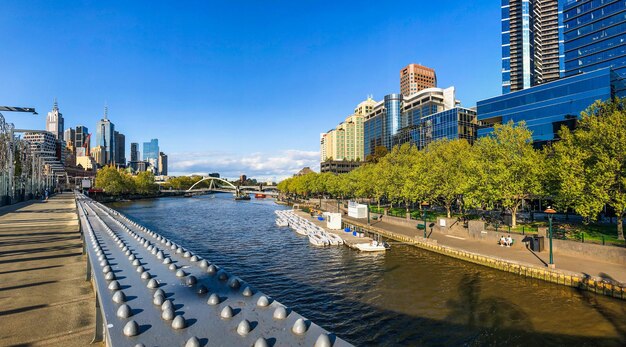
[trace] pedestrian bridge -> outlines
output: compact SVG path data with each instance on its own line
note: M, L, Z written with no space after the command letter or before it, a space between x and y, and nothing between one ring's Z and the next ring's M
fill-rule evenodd
M187 347L208 346L290 346L341 347L350 345L274 299L262 293L241 279L225 271L215 264L165 237L135 222L118 212L88 198L76 192L78 213L84 240L84 251L87 256L87 279L92 281L96 294L96 327L94 342L104 341L106 346L183 346Z
M252 192L256 192L261 193L267 195L271 195L275 196L279 194L276 186L269 185L269 186L261 184L257 186L236 186L230 182L221 178L206 176L194 184L188 189L185 191L190 193L197 192L207 192L211 191L220 192L232 192L237 194L241 193ZM209 188L193 189L201 183L206 181L210 181Z

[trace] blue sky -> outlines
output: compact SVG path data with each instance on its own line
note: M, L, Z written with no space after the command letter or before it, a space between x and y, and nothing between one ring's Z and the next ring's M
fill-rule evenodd
M439 87L455 86L463 106L474 106L477 101L500 93L500 7L492 1L170 1L4 1L0 2L0 105L36 107L40 116L4 114L19 127L40 128L45 127L45 113L50 110L56 96L67 127L82 124L93 130L102 115L105 102L109 105L109 117L126 137L128 158L130 143L158 138L162 150L169 155L171 173L220 172L229 178L244 173L251 177L278 178L291 174L306 164L318 169L319 134L341 122L369 93L378 101L386 94L399 92L399 69L410 63L419 63L436 69Z

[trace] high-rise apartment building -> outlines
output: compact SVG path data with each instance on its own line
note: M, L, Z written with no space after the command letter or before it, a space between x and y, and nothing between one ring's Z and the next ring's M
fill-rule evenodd
M567 0L563 8L564 30L565 76L572 76L584 72L588 72L609 66L622 78L626 77L626 1L622 0Z
M114 131L115 143L115 162L117 165L124 166L126 165L125 148L125 135L122 134L117 131Z
M520 90L558 79L563 74L563 58L562 17L559 0L501 0L502 22L502 93L507 93Z
M364 160L363 124L365 114L371 111L376 103L370 96L368 99L360 103L355 107L354 112L335 128L328 131L320 136L320 160L323 162L329 160Z
M167 176L168 170L168 166L167 164L168 160L168 156L162 152L159 153L158 168L158 174L163 176Z
M56 98L55 98L52 111L48 112L46 122L46 131L52 133L54 137L58 140L63 140L64 124L64 120L62 114L59 110L58 105Z
M130 150L130 160L131 162L135 162L140 160L138 147L138 143L131 143Z
M101 146L104 152L103 159L105 164L114 163L115 155L115 129L114 125L108 118L108 109L106 106L104 112L104 117L97 123L96 132L96 146Z
M75 130L75 138L74 142L77 150L77 157L79 153L83 156L89 155L90 143L90 139L87 126L78 125Z
M158 139L151 139L151 142L143 142L143 161L150 163L153 168L158 172L158 166L159 148Z
M402 95L409 96L427 88L433 88L437 86L437 80L435 70L418 64L410 64L400 70L400 90Z

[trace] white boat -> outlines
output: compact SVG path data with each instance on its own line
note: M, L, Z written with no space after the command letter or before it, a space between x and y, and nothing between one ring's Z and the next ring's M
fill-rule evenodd
M368 252L386 251L389 248L385 246L385 243L381 243L377 241L373 240L372 242L368 243L358 243L353 246L361 251Z
M277 218L276 221L276 225L279 227L288 227L289 225L289 224L286 220L279 218Z
M309 242L314 245L317 246L327 246L329 243L328 239L327 239L320 235L315 233L310 233L308 236Z
M304 236L308 235L308 231L304 228L299 226L295 226L294 229L295 232L299 234Z
M332 233L325 233L325 235L329 240L332 246L333 245L341 245L344 243L342 238Z

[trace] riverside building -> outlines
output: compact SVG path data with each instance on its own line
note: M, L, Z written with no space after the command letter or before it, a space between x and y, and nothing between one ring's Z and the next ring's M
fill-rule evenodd
M561 13L559 0L502 0L501 4L502 20L502 90L503 94L528 88L558 79L563 74L563 46Z
M624 97L624 80L615 72L608 68L591 71L519 91L479 101L477 105L478 117L480 124L478 132L479 137L485 136L492 132L494 124L502 124L511 121L515 123L525 121L527 127L532 132L535 145L539 147L548 142L558 139L558 132L563 125L574 129L580 113L597 100L607 100L615 96Z
M421 149L433 141L446 138L450 139L463 138L473 143L477 135L477 122L475 110L461 107L455 97L455 87L445 88L429 88L407 97L397 94L386 95L383 101L379 102L365 118L364 135L366 158L375 152L376 147L384 147L389 151L395 146L407 143L411 143Z
M563 8L564 26L565 76L572 76L584 72L588 72L606 67L611 67L622 78L626 77L626 0L567 0Z
M402 95L409 96L427 88L433 88L437 86L437 80L435 70L431 68L416 64L410 64L400 70L400 90Z

